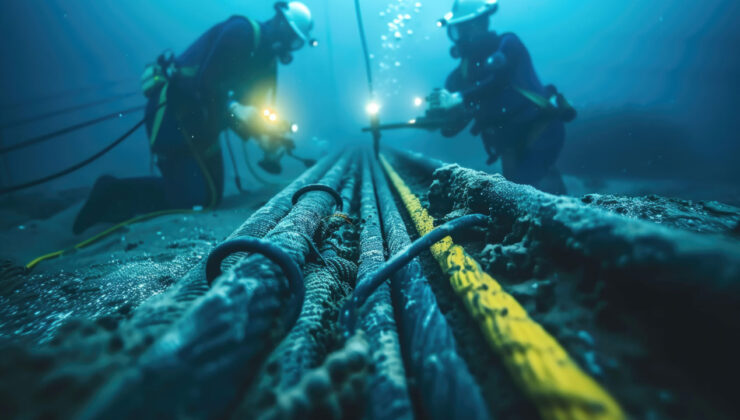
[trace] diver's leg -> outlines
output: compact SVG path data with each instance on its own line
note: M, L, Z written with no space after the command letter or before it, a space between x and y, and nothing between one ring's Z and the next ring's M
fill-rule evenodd
M191 155L171 156L158 156L157 162L163 177L167 200L173 208L192 208L198 206L206 208L219 203L223 193L224 175L223 160L219 149L217 153L203 160L203 168L197 159ZM204 174L204 167L207 172Z
M550 174L554 176L559 174L555 169L553 173L554 165L563 147L565 131L562 122L556 121L549 125L531 145L529 149L517 155L504 156L504 176L512 182L540 187L540 181ZM560 193L565 190L561 180L558 187L557 178L552 181L542 185L545 192Z
M548 172L535 186L542 191L558 195L565 195L567 192L562 176L559 171L555 166L552 166Z
M139 215L161 210L167 208L167 203L162 178L150 177L120 179L110 176L102 176L96 182L86 203L76 217L73 227L73 233L79 234L97 223L118 223Z

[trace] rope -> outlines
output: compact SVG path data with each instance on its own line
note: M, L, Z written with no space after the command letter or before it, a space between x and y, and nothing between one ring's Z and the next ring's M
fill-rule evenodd
M532 319L516 300L504 290L498 282L482 270L478 262L469 256L462 247L455 245L450 237L446 237L432 246L430 250L445 274L449 275L452 288L463 301L474 319L478 321L480 329L493 351L499 355L515 381L536 406L544 419L562 420L581 419L622 419L626 418L619 405L600 385L579 368L557 341ZM435 221L399 175L381 154L381 163L405 206L420 235L426 235L433 230Z

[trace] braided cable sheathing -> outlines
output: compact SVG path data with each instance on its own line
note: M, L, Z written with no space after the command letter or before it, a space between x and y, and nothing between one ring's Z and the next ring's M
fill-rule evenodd
M616 400L594 380L583 371L552 336L530 317L521 305L494 279L480 268L479 264L448 237L431 246L431 252L440 265L444 273L449 276L453 290L463 301L493 351L499 355L514 380L535 405L544 419L624 419L625 415ZM419 235L425 235L433 229L435 221L385 158L381 157L383 166L415 225Z
M208 292L193 303L184 314L142 356L132 368L125 370L107 385L94 399L82 418L125 418L175 413L179 416L196 417L220 417L228 414L258 369L260 363L287 330L281 314L288 298L286 279L278 266L261 255L250 255L218 277ZM323 218L332 214L334 204L333 199L320 191L307 194L264 238L285 251L300 266L304 265L311 248L306 242L305 236L312 237ZM320 181L325 184L337 188L351 161L350 155L344 153ZM146 397L155 393L159 396L154 406ZM167 393L157 392L165 388Z
M141 336L141 330L149 331L151 335L158 336L162 329L170 325L176 320L180 318L193 301L202 296L210 289L204 275L206 259L195 265L184 277L174 284L164 293L151 299L135 311L131 319L123 327L138 331L134 336ZM277 225L282 218L289 213L292 207L290 200L295 191L306 185L317 182L339 158L339 153L334 153L319 162L276 195L263 206L249 217L243 224L230 235L226 240L241 236L251 236L261 238ZM233 266L244 254L239 254L226 259L222 265L224 271Z
M394 276L391 283L393 300L398 316L401 347L407 367L413 378L425 418L440 420L457 418L485 420L490 418L480 389L471 374L465 362L457 352L457 344L452 331L439 307L435 296L417 258L415 258ZM394 198L378 164L373 160L373 172L389 254L394 255L405 250L411 243L404 221L396 206Z
M368 400L366 416L370 419L410 419L414 417L407 387L405 370L403 364L389 285L385 282L373 292L360 310L359 327L364 330L371 350L371 360L375 368L368 385ZM384 245L374 186L370 168L370 157L365 153L362 170L361 202L360 215L363 222L360 238L360 263L358 271L358 285L368 278L385 262Z

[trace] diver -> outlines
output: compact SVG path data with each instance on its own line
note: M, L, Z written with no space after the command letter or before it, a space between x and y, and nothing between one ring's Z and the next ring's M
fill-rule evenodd
M450 54L461 63L448 77L444 89L435 89L428 97L429 106L427 116L436 116L443 122L440 133L449 138L461 132L473 119L472 135L480 135L488 157L487 164L492 164L501 158L504 177L513 182L532 185L555 194L565 194L565 186L555 164L563 146L565 135L564 123L574 119L577 113L553 85L543 86L536 73L528 51L517 35L510 33L499 34L489 29L491 16L498 10L497 0L456 0L450 13L437 23L439 27L447 27L448 35L454 44Z
M170 209L188 209L211 208L221 201L224 185L224 171L219 136L223 130L232 129L245 141L253 137L266 155L260 164L265 170L275 173L280 171L280 159L283 153L291 154L294 144L285 136L292 125L280 119L271 107L276 92L277 62L288 65L292 60L292 54L307 44L315 46L316 42L310 38L313 22L309 8L300 2L277 2L275 6L275 16L263 23L242 16L234 16L212 27L177 58L170 52L163 53L156 62L148 66L142 77L142 89L148 100L146 124L152 156L162 176L121 179L105 175L97 180L88 199L74 222L73 230L76 235L99 222L117 223L137 216Z

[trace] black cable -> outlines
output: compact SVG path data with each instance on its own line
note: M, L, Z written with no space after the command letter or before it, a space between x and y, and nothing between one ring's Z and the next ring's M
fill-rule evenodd
M370 58L369 57L369 53L365 31L363 22L362 18L362 14L359 0L355 0L355 10L359 33L361 41L365 62L368 85L371 97L374 96L374 91Z
M367 276L355 288L352 299L346 302L340 314L340 324L344 327L345 337L349 337L355 330L356 316L359 309L376 289L393 274L399 270L421 253L443 238L463 229L485 225L490 221L490 217L479 214L469 214L448 222L434 229L427 234L419 238L406 248L389 259L375 271Z
M279 184L271 182L261 177L256 169L252 164L250 160L247 148L247 143L243 140L242 146L245 163L250 173L257 181L261 183L270 186L274 186Z
M97 106L113 102L140 94L139 90L123 94L117 95L103 99L72 106L65 108L16 120L0 125L0 130L21 126L36 122L45 119Z
M291 202L294 207L303 195L309 192L315 191L319 191L327 193L332 196L335 201L337 210L340 212L343 212L343 208L344 202L340 194L335 189L330 186L324 184L320 184L310 184L303 187L296 191L291 198Z
M54 174L31 181L24 183L0 189L0 195L28 188L48 182L73 172L91 163L104 155L128 138L145 123L146 118L143 118L125 133L103 149L92 156L76 164Z
M132 83L136 81L136 79L127 79L123 80L104 82L100 84L91 86L70 89L45 96L27 100L13 104L6 104L0 105L0 109L5 110L34 104L73 95L94 91L98 91L105 88L120 85L127 83Z
M207 259L205 273L209 287L222 273L221 265L225 259L231 255L239 252L256 253L265 257L280 267L288 281L291 296L284 313L287 327L292 327L298 318L304 303L306 290L304 278L300 268L287 251L278 245L264 238L238 237L226 241L211 251Z
M142 105L135 107L109 114L90 120L80 123L49 133L29 139L23 141L12 145L0 148L0 154L4 154L16 150L28 147L68 133L112 119L128 113L134 112L145 109L147 105Z
M362 17L362 13L359 0L355 0L355 11L364 57L365 62L368 86L371 99L375 97L369 51ZM381 132L379 128L380 122L378 113L370 116L370 125L373 129L371 131L373 139L373 149L376 157L378 156L380 147Z
M231 160L234 172L235 182L237 188L239 192L244 192L242 187L237 165L231 143L231 140L228 128L224 133L224 140L226 144L227 150Z

